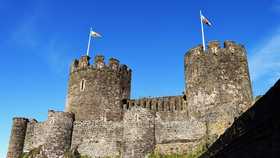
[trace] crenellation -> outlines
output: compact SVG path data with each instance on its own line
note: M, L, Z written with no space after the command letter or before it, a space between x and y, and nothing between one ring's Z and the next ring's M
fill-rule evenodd
M103 69L101 68L105 67L104 56L102 55L96 55L94 59L95 68L99 69Z
M110 58L109 61L109 67L114 70L119 70L119 65L120 67L119 63L119 60L118 60L114 58Z
M182 111L185 109L182 107L186 106L183 101L184 100L183 96L170 96L168 97L155 97L147 98L135 99L131 99L127 100L127 103L126 103L122 106L124 110L130 109L131 107L135 106L139 106L150 110L159 112L160 111L173 112Z
M90 58L89 56L81 56L81 59L80 57L78 65L79 69L87 68L90 64L89 62Z
M216 55L217 55L217 54L220 49L220 45L219 41L210 41L208 44L208 53L212 53Z

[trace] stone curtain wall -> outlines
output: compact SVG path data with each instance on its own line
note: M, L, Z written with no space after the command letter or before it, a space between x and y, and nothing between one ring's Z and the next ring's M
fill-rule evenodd
M123 123L124 127L124 132L123 136L124 144L123 149L124 151L123 158L143 158L154 150L155 142L155 112L152 111L147 109L135 106L124 114L124 119Z
M156 146L155 151L156 153L165 154L184 154L189 153L193 150L200 144L204 143L206 135L206 126L204 122L198 122L200 121L193 119L195 118L187 118L183 121L184 120L176 121L168 121L164 119L165 115L162 115L158 113L156 116L155 132L156 142Z
M121 104L123 99L130 99L131 70L125 65L120 65L118 60L111 58L108 66L104 62L104 56L96 56L94 65L90 65L88 56L83 56L79 61L75 60L71 67L71 71L69 80L68 93L68 97L67 101L66 110L75 113L76 120L99 120L118 121L122 120L122 113Z
M22 154L24 146L24 142L27 126L29 120L25 118L20 118L16 117L14 118L13 119L13 124L10 139L8 151L7 156L7 158L18 158Z
M122 122L104 121L85 120L81 120L79 121L75 121L73 130L72 139L72 149L77 148L78 152L82 155L87 155L93 157L116 157L120 156L122 151L123 135L123 126Z
M261 98L248 110L242 115L237 119L236 119L231 127L227 129L225 133L217 140L201 158L233 158L240 157L238 158L259 157L268 157L273 158L279 157L280 153L280 117L279 113L280 109L279 105L280 101L280 80L278 80L276 84Z

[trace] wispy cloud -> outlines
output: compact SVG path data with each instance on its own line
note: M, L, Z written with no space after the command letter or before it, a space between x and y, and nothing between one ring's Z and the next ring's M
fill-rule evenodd
M60 39L55 35L50 32L47 35L40 31L38 24L40 17L36 13L36 9L31 17L29 16L23 19L20 23L13 31L10 37L10 42L24 49L29 53L34 56L46 63L52 72L59 74L66 70L67 70L69 56L67 54L70 48Z
M251 75L252 80L255 91L258 94L263 93L275 83L280 77L280 27L270 36L272 37L268 37L264 40L264 42L256 46L251 52L252 52L249 56L249 64Z

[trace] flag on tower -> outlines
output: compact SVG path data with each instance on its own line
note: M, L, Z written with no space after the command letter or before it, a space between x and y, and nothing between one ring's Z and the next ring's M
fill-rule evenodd
M212 26L211 22L205 17L203 15L200 9L200 16L201 28L202 38L203 50L205 51L206 50L204 36L204 31L203 24L205 24L210 27L211 26Z
M201 14L201 19L203 23L211 27L212 25L212 23L205 17Z
M91 42L91 38L101 38L102 36L98 33L92 30L92 28L90 28L90 30L88 42L87 52L86 55L89 56L89 51Z
M91 30L90 33L91 37L95 37L93 38L99 37L103 37L98 33L96 32Z

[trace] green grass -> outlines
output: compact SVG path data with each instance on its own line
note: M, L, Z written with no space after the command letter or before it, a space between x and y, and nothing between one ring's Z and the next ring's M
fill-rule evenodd
M196 149L196 150L190 153L186 154L180 154L182 155L178 154L162 155L163 154L155 153L155 152L150 155L149 158L197 158L201 155L206 151L206 147L203 143L203 145L199 145Z

